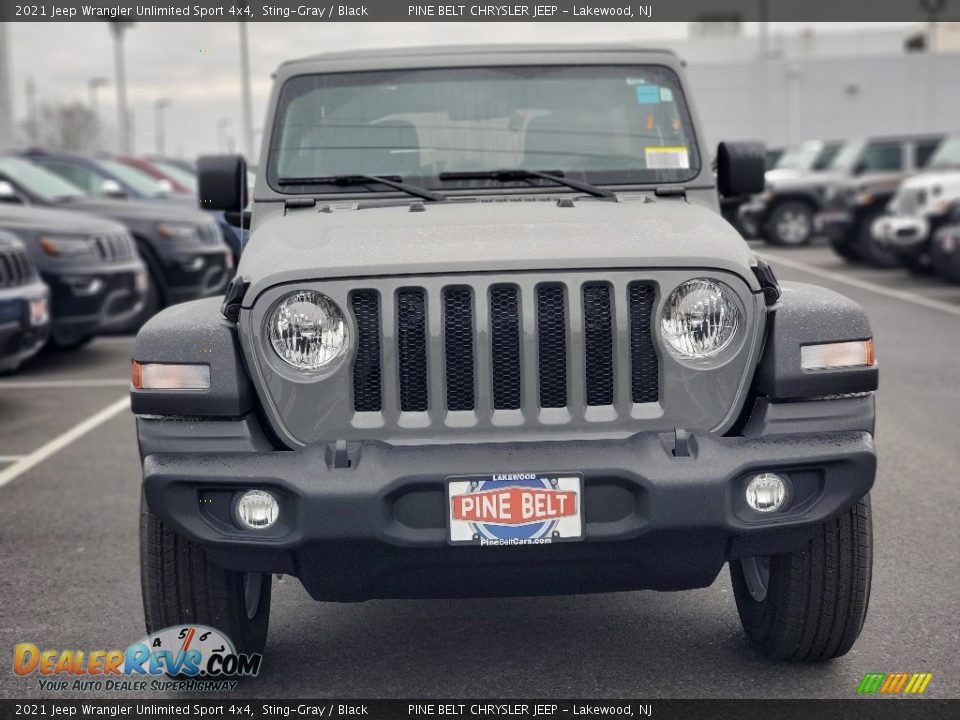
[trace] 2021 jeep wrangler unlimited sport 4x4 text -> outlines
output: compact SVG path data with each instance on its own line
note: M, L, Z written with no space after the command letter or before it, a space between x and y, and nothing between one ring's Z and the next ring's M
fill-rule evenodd
M728 562L739 612L749 639L769 657L819 661L846 653L859 634L867 608L871 568L870 490L877 468L872 440L877 372L869 323L856 303L816 286L778 282L718 211L718 197L759 192L763 184L762 146L721 143L712 169L679 61L670 53L603 47L442 48L331 54L285 64L277 71L251 217L242 158L221 156L201 160L201 203L251 225L251 239L225 298L174 305L149 321L137 336L132 396L143 464L142 581L148 631L191 621L219 628L245 653L265 646L273 573L295 575L317 600L552 594L705 588Z

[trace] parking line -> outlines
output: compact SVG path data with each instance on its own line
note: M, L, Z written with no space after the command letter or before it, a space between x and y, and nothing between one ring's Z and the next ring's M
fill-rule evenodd
M774 264L781 264L787 267L840 283L856 287L889 297L954 315L960 317L960 306L936 300L912 292L891 289L875 283L866 281L841 273L825 270L809 264L790 259L786 259L781 256L755 252L758 256Z
M0 456L0 463L7 464L5 463L10 463L18 461L25 456Z
M87 433L130 407L130 397L123 397L45 444L31 453L20 458L10 466L0 472L0 487L4 486L19 476L71 444Z
M113 387L129 387L130 379L109 378L109 379L44 380L33 381L29 380L21 381L0 381L0 389L6 388L17 389L74 388Z

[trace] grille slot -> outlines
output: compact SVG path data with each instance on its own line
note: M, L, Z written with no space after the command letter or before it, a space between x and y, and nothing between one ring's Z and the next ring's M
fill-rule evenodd
M426 411L428 407L427 351L425 293L422 288L404 288L397 292L397 342L400 400L401 411Z
M92 238L97 251L100 257L109 262L117 262L131 259L135 256L132 241L124 235L101 235Z
M357 328L358 339L353 371L354 409L359 412L377 412L382 410L381 327L379 294L374 291L358 291L351 296L351 303Z
M652 285L633 281L628 287L628 298L630 331L631 379L631 395L634 403L656 402L659 397L659 373L658 360L652 337L651 321L655 297L655 291Z
M567 406L567 336L564 287L559 285L542 285L536 289L537 305L538 366L540 406L544 408L561 408Z
M15 287L27 284L36 276L31 264L24 251L14 249L0 254L0 287Z
M522 376L520 353L520 313L517 287L512 286L493 286L490 290L490 318L493 406L497 410L509 409L513 410L521 408Z
M584 284L582 291L584 334L584 345L586 400L588 406L613 405L614 390L613 337L610 289L607 284Z
M474 342L473 297L469 287L447 287L443 293L445 368L447 409L451 411L460 411L473 410L475 405L474 368Z

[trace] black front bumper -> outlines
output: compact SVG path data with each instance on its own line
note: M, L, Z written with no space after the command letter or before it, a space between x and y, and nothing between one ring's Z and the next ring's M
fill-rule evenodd
M198 247L189 250L177 249L164 259L163 280L168 303L173 304L210 296L222 293L233 274L234 267L233 256L228 246L221 244L215 247Z
M6 289L0 289L0 371L9 371L14 369L39 351L47 341L50 331L50 318L31 318L30 306L31 302L43 300L49 304L48 289L39 281L29 286Z
M559 594L638 589L685 589L709 585L729 558L784 552L798 547L815 527L857 501L873 485L876 463L871 434L862 430L742 437L692 436L689 458L674 455L672 436L645 432L624 440L401 447L368 442L338 453L333 446L317 445L294 451L266 450L254 420L184 422L140 418L138 425L144 462L145 496L150 509L176 532L204 546L214 562L235 570L287 573L298 576L316 599L350 601L372 598ZM450 546L447 542L446 478L459 475L550 471L582 473L585 540L537 546L501 547ZM237 493L252 488L270 489L280 501L278 524L266 531L242 531L232 519ZM743 497L747 481L758 472L775 472L787 478L790 488L788 506L768 516L750 510Z
M43 277L51 289L53 322L53 336L58 342L66 344L79 341L127 321L142 309L145 297L146 268L140 260L127 264L80 271L43 272ZM99 288L94 292L89 291L95 287Z

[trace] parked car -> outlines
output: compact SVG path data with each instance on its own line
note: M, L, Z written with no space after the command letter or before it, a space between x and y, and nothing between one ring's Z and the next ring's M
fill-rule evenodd
M52 319L51 344L59 349L73 349L81 346L100 333L115 329L139 313L145 301L148 283L147 269L137 253L135 242L123 225L89 215L42 207L25 207L0 201L0 229L15 233L27 248L45 283L49 286ZM9 198L13 191L4 179L0 184L0 199Z
M779 160L784 155L785 149L783 148L767 148L766 155L766 168L769 170L774 168Z
M294 574L317 600L557 594L708 587L728 561L740 619L750 640L769 657L819 662L848 652L862 628L871 584L872 536L868 493L875 479L874 397L878 379L869 323L860 306L834 292L806 284L780 283L719 213L718 192L731 198L763 189L763 146L721 143L714 176L677 56L628 46L520 46L347 51L283 64L274 77L249 243L224 302L203 299L164 310L140 329L134 353L132 395L144 475L141 517L141 574L148 633L187 623L214 626L242 652L262 652L267 634L273 573ZM237 215L246 208L245 163L235 155L200 159L200 201Z
M124 224L135 241L137 250L148 267L150 280L145 301L139 313L130 319L125 329L135 329L162 307L196 298L220 294L232 276L233 266L232 254L223 241L218 225L210 215L192 207L146 201L120 200L107 197L89 197L78 187L48 170L46 165L39 165L20 157L0 157L0 178L8 181L12 187L9 196L0 197L0 201L59 208L113 219Z
M173 181L155 170L149 173L142 169L144 163L131 164L131 159L124 161L109 157L93 157L77 154L33 148L24 152L24 156L82 189L88 197L153 201L178 204L187 212L195 213L197 209L195 193L188 192L177 194ZM233 252L233 265L239 256L242 242L239 231L228 222L222 213L210 213L216 219L223 239Z
M171 168L161 169L157 163L151 160L132 156L115 156L111 159L130 167L153 179L168 194L192 199L196 199L196 184L194 179L192 186L184 183L182 177L178 177Z
M890 267L899 264L897 256L887 247L874 240L872 229L876 220L885 213L888 204L902 181L927 166L944 140L941 135L918 135L877 138L850 143L838 157L835 177L825 191L823 204L816 220L816 227L827 236L834 250L843 258L853 261L863 260L878 267Z
M16 236L6 231L0 231L0 373L12 372L41 349L47 341L50 329L49 290L41 278L28 250Z
M819 206L827 174L843 145L836 141L809 141L786 151L777 161L776 165L765 173L765 190L740 207L739 216L746 235L750 237L761 237L774 245L804 245L812 239L813 221L813 209Z
M939 275L951 282L960 284L960 204L954 204L946 224L934 231L931 250L933 267Z
M885 213L874 218L870 230L869 250L863 250L864 257L871 258L875 254L890 254L898 261L913 271L927 272L933 269L933 237L939 229L951 221L954 207L960 203L960 136L944 142L930 160L927 170L903 181L887 205Z

